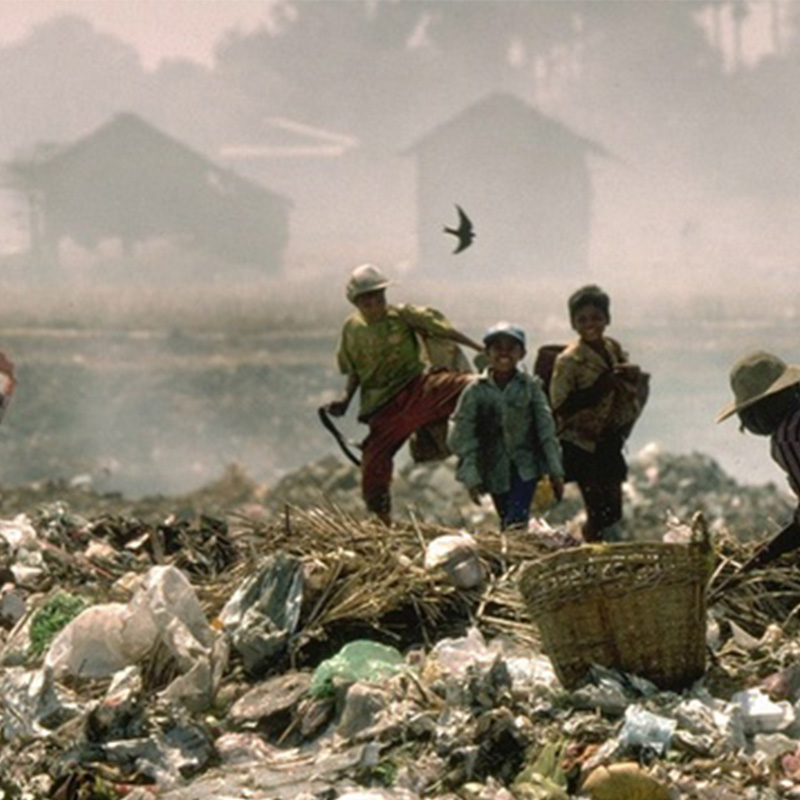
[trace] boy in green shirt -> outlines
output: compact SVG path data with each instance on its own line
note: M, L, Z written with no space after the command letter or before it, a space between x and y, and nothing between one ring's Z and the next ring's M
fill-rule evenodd
M482 346L453 328L439 312L429 308L409 305L393 306L387 304L385 291L391 283L375 265L365 264L354 269L347 286L347 296L357 309L346 321L342 331L337 358L340 371L348 377L342 397L327 405L327 412L333 416L344 415L356 391L360 389L359 420L369 425L369 433L362 446L362 492L367 508L388 525L391 518L391 485L394 455L415 430L449 417L463 388L471 378L471 373L446 370L427 370L421 353L419 336L443 339L481 351Z

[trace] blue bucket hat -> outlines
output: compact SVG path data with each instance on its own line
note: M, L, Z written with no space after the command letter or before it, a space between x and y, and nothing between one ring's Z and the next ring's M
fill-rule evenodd
M488 347L492 341L501 336L506 336L515 340L521 344L524 349L526 346L526 336L524 330L520 327L511 323L503 321L497 323L489 328L486 332L483 338L484 345Z

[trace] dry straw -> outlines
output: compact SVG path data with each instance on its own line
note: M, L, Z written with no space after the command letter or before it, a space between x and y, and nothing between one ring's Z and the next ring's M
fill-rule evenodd
M282 519L266 523L240 518L236 521L234 538L242 557L225 575L197 588L208 614L213 617L242 580L257 569L258 562L278 549L303 559L305 584L302 614L296 644L302 648L303 642L341 639L372 634L401 648L412 641L431 645L444 636L461 634L469 624L478 624L486 636L506 634L534 647L539 636L528 618L517 588L517 569L525 562L548 553L547 545L524 533L511 536L493 532L475 534L487 579L482 589L463 590L451 585L444 571L429 571L423 566L427 544L438 536L454 533L452 529L411 520L394 524L390 529L371 519L357 518L333 506L325 509L300 509L288 506Z

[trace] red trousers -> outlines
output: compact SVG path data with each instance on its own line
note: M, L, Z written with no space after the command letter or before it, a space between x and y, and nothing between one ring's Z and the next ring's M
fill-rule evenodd
M460 393L473 377L470 373L449 371L437 371L420 375L404 387L369 419L369 433L362 445L362 493L368 510L387 518L391 510L390 488L393 470L393 457L415 430L433 422L449 417L455 408Z

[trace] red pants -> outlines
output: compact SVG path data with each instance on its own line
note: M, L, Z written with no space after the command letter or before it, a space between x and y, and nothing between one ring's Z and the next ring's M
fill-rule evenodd
M369 434L363 443L362 462L362 493L368 510L387 518L391 510L390 488L393 469L393 457L414 431L430 423L449 417L455 408L460 393L473 377L470 373L447 371L438 371L420 375L404 387L369 419Z

